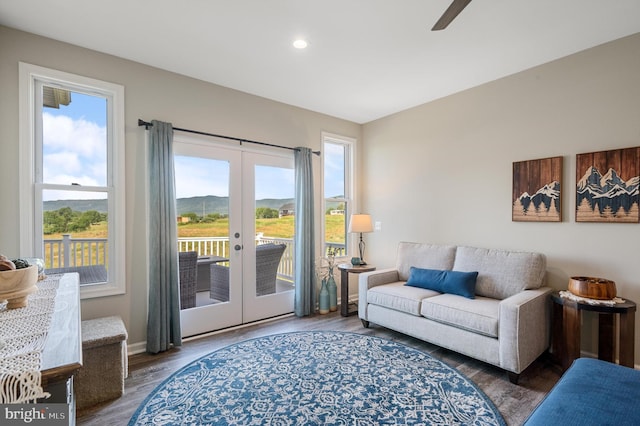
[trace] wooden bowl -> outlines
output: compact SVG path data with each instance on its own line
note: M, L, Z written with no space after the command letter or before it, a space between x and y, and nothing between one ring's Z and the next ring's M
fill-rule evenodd
M616 289L615 282L607 279L591 277L571 277L568 286L568 290L573 294L580 297L602 300L610 300L616 297Z
M38 265L33 265L26 268L6 271L0 271L0 301L7 300L7 309L21 308L27 306L27 296L37 290L36 283L38 279Z

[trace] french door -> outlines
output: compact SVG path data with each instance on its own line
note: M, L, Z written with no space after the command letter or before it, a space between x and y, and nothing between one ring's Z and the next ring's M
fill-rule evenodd
M242 227L247 238L244 243L243 256L243 294L243 323L251 322L287 313L294 312L293 256L294 252L294 209L295 181L292 156L286 157L244 152L242 156L243 182ZM275 282L264 275L270 264L278 263ZM280 256L280 250L265 255L263 250L256 248L258 244L284 248Z
M187 337L292 312L294 300L293 272L294 188L293 157L274 155L219 147L196 139L176 138L174 145L179 251L198 251L198 257L195 302L185 303L181 310L182 335ZM278 252L265 257L265 253L276 247ZM193 292L192 288L181 287L181 292ZM255 249L259 245L269 246Z

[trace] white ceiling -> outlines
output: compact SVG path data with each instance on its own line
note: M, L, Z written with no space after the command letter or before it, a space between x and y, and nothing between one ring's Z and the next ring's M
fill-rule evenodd
M0 24L103 52L267 98L360 123L364 123L619 38L640 32L640 0L473 0L447 29L436 33L429 30L449 5L451 0L107 0L0 0ZM302 51L292 47L293 40L299 37L307 38L310 47Z

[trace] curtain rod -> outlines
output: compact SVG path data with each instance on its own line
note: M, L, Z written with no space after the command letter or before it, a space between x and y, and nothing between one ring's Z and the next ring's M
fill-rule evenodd
M193 130L175 127L173 127L173 130L202 135L220 138L237 141L242 145L242 143L248 143L279 148L292 150L296 151L299 149L295 148L279 145L263 142L228 136ZM147 122L141 119L138 119L138 126L144 126L147 131L153 125L151 122ZM320 155L322 151L312 151L315 155Z

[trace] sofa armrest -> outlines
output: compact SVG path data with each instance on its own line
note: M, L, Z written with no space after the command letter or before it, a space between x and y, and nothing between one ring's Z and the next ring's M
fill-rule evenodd
M519 374L550 346L550 293L554 290L548 286L532 290L525 290L500 302L499 315L499 347L501 367L509 371Z
M396 268L388 268L359 274L358 279L358 313L360 318L366 320L367 318L367 297L366 292L371 288L380 285L396 282L399 280L399 274Z

